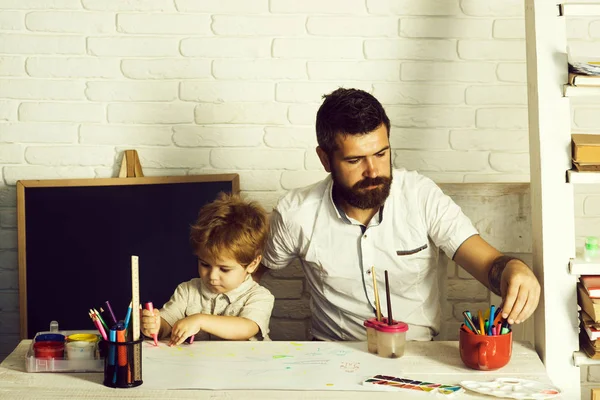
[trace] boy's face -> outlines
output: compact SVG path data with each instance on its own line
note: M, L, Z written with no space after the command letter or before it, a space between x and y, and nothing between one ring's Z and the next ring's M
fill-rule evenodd
M250 275L257 267L260 261L260 256L247 266L240 265L234 258L222 257L220 259L214 260L200 254L198 257L198 268L200 277L205 285L214 293L226 293L240 286L244 281L249 273Z

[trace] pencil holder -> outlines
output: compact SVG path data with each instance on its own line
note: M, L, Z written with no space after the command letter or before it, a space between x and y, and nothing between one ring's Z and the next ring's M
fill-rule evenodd
M135 341L118 342L110 341L104 341L100 342L101 353L105 353L104 364L104 377L103 384L108 387L117 388L129 388L138 386L142 384L142 348L143 338Z

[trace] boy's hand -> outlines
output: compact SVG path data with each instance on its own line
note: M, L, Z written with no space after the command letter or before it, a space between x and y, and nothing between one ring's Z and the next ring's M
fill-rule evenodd
M171 332L171 338L170 336L169 346L179 345L185 341L189 337L196 334L201 330L201 326L202 314L194 314L178 321L173 325Z
M141 311L141 331L143 335L150 337L154 334L159 334L160 326L161 322L160 313L158 309L154 309L152 314L149 310L145 309Z

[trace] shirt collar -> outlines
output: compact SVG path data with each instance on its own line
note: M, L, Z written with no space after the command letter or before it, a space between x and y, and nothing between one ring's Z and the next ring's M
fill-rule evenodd
M248 274L242 283L236 288L228 292L224 293L214 293L209 290L206 286L203 281L201 281L202 289L204 295L209 299L213 299L221 295L227 298L230 304L236 301L253 286L254 282L252 278L251 274Z
M328 189L329 199L334 208L337 215L344 223L349 224L353 224L363 226L360 222L350 218L341 207L334 199L333 193L333 189L335 184L332 179L330 174L331 182ZM377 214L373 217L369 223L369 226L379 225L383 219L383 211L385 204L383 204L380 208Z

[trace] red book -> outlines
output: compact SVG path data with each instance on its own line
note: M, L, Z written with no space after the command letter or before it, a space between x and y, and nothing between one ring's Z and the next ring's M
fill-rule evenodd
M580 277L580 281L588 293L590 298L600 298L600 275L585 275Z

